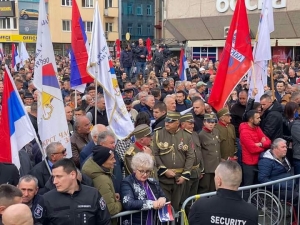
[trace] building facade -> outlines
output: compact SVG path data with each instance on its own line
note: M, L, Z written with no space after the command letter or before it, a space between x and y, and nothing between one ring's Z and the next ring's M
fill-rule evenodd
M126 40L126 33L130 33L130 40L135 41L140 38L147 39L147 38L154 39L155 11L155 0L122 0L122 40Z
M213 60L219 59L222 52L226 37L235 7L236 0L189 0L185 1L179 0L175 0L169 1L163 0L165 13L163 38L167 39L173 37L180 42L187 42L189 55L193 58L209 58ZM300 61L300 7L299 0L271 0L274 11L274 18L275 30L271 35L271 43L274 61L285 61L289 59ZM256 37L262 4L262 0L245 0L252 40Z
M15 43L22 42L26 43L27 50L31 53L35 53L35 48L38 16L39 0L20 0L16 1L0 1L0 9L4 6L6 10L10 2L11 6L11 10L10 14L0 18L0 47L4 53L10 53L11 49L11 43ZM72 1L73 0L57 0L51 1L45 0L46 8L48 15L51 37L53 44L55 54L65 54L69 52L71 40ZM114 42L119 36L119 13L118 0L105 0L103 1L99 1L99 9L102 19L103 27L105 30L107 41L109 46L113 46ZM85 30L89 41L92 30L94 9L96 0L76 0L83 21L85 26Z

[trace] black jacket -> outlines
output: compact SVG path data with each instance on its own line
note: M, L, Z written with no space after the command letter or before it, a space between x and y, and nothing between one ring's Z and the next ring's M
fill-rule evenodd
M131 50L125 51L127 50L124 50L121 52L120 59L121 68L125 68L132 67L133 59L133 54ZM129 75L128 73L127 75Z
M194 131L198 133L202 130L203 125L204 115L196 115L194 112L194 110L191 110L192 113L195 121L194 124Z
M19 178L19 172L17 168L14 164L6 163L0 163L0 185L3 184L10 184L15 186L18 184Z
M272 105L265 111L261 117L261 121L260 126L264 134L269 137L269 138L272 142L277 138L282 138L283 136L283 115L282 117L283 110L282 106L276 101L274 101L273 105Z
M38 181L39 193L44 193L44 188L46 184L50 177L50 173L46 165L47 161L47 157L46 159L42 161L32 168L32 170L28 173L36 177Z
M106 110L102 111L102 113L97 110L97 120L95 123L95 108L93 107L88 111L91 113L93 120L92 118L92 123L93 125L98 124L104 124L102 125L106 126L110 125L108 123L107 113Z
M152 125L152 131L154 131L154 129L161 128L165 127L165 121L164 121L166 117L166 114L162 116L155 121Z
M40 224L47 225L99 225L97 224L106 225L110 225L110 215L107 209L106 204L99 192L94 188L79 184L79 191L74 192L73 195L68 194L59 192L55 189L43 195L38 204L34 210L33 216Z
M246 109L246 105L242 105L238 102L232 106L230 110L231 116L231 122L234 126L235 127L236 137L239 138L239 128L240 124L244 121L242 119L245 111Z
M209 198L201 198L194 203L190 211L188 220L190 225L195 225L202 224L200 225L223 224L237 224L258 225L258 212L255 206L248 203L243 200L238 192L224 189L218 189L216 196Z

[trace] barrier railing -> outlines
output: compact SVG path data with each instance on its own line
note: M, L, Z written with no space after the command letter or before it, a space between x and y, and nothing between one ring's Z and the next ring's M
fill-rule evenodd
M122 225L146 225L144 224L143 223L143 218L146 216L142 214L146 211L147 212L149 211L147 210L134 210L130 211L127 211L121 212L113 216L112 215L112 219L116 219L118 220L117 224ZM160 221L157 214L158 210L154 210L153 220L152 225L163 225L161 224L168 225L175 225L175 218L174 218L174 221L166 222L160 222ZM140 221L142 222L138 223L139 224L133 222L133 215L139 213L140 215ZM175 217L175 211L174 210L172 206L172 212L174 217Z
M244 199L257 208L259 212L259 224L268 225L286 225L288 224L295 225L299 224L299 194L300 175L293 176L266 183L242 187L238 189ZM192 196L186 199L182 205L181 211L179 212L181 219L181 225L187 225L188 223L187 215L185 213L185 209L187 205L191 201L191 205L200 198L206 197L210 197L216 195L216 192L212 192L203 194Z

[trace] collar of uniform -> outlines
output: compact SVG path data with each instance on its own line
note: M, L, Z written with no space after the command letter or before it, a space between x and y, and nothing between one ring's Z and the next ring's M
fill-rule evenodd
M135 145L140 151L143 151L143 145L142 145L138 142L136 140Z
M213 132L205 127L202 127L204 128L202 129L208 133L212 133Z
M219 120L218 123L219 124L222 126L227 127L229 125L227 124L226 124Z
M230 189L219 188L217 191L217 196L218 196L222 198L227 198L241 200L241 197L239 193L237 192L239 191L228 190Z

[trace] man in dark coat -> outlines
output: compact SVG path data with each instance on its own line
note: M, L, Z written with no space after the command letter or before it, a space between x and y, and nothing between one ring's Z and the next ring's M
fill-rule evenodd
M120 59L121 70L125 72L129 79L130 81L131 79L131 69L133 61L133 54L131 50L130 46L127 45L123 51L121 52Z
M234 161L228 160L221 162L215 171L215 183L217 191L216 195L210 198L201 198L196 201L193 205L189 214L189 225L208 224L237 224L258 225L258 212L256 207L244 201L241 197L238 191L238 187L240 186L242 179L242 171L240 166Z
M166 115L167 111L167 107L166 107L165 103L161 102L158 102L154 105L153 110L153 116L155 120L155 121L152 125L152 131L159 128L163 128L165 125L165 120L164 122Z
M2 163L1 161L0 166L0 185L3 184L10 184L15 186L18 184L19 176L19 172L17 168L14 164L8 163Z
M265 135L267 135L271 141L273 141L277 138L281 138L283 135L283 120L282 116L283 110L282 106L276 101L272 102L272 97L267 94L263 94L260 99L260 103L262 108L262 113L260 126Z
M39 192L41 195L44 191L44 188L46 183L49 179L51 174L49 173L52 169L53 164L57 161L65 157L67 153L66 154L66 150L63 145L59 142L51 142L46 148L46 152L47 156L46 159L39 163L35 166L33 168L30 172L30 174L37 178L38 182Z

